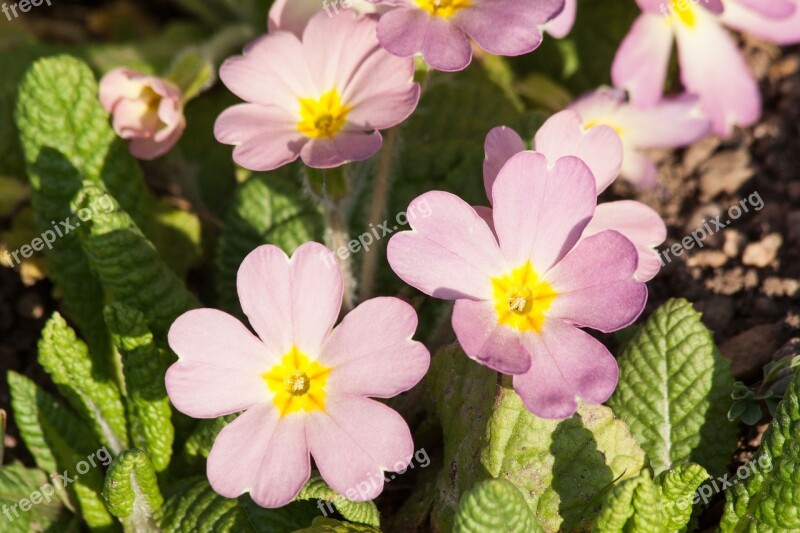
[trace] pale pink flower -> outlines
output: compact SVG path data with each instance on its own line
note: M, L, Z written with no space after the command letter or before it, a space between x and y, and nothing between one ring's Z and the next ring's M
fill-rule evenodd
M725 4L725 9L722 15L723 24L740 31L750 33L768 41L781 45L790 45L800 43L800 0L728 0Z
M565 37L571 32L575 22L577 11L577 0L566 0L564 8L562 12L558 16L546 23L545 30L551 36L558 39Z
M711 124L701 111L698 97L686 95L662 100L648 106L627 102L623 91L601 88L585 95L574 102L568 107L580 115L584 129L590 130L599 125L611 127L622 140L623 155L620 176L641 188L651 188L657 185L657 167L651 158L646 155L646 150L653 148L675 148L688 145L701 139L710 133ZM608 184L609 174L598 177L598 185L601 192Z
M471 61L472 55L471 37L480 48L492 54L506 56L518 56L532 51L540 45L542 40L541 26L561 12L565 0L375 0L381 4L391 6L395 8L382 16L378 26L378 37L382 45L392 53L402 57L410 57L420 53L428 65L435 69L443 71L458 71L467 67Z
M598 195L618 176L623 161L623 147L619 137L612 127L599 125L586 128L582 119L575 111L565 110L550 117L538 131L533 142L533 150L543 154L551 164L565 156L579 157L590 169L595 179L596 191ZM667 234L665 224L659 215L649 207L637 201L626 200L602 203L597 206L593 218L582 234L581 241L604 230L614 230L619 232L633 243L639 255L635 278L640 281L649 281L659 272L661 263L655 248L665 241ZM506 127L498 127L489 132L485 143L484 182L488 198L491 202L494 181L505 163L514 155L526 149L524 142L514 130Z
M310 19L321 11L325 12L330 18L351 11L356 14L379 13L387 9L376 5L366 0L276 0L269 11L268 26L270 32L282 30L294 33L298 38L302 38L304 30Z
M238 272L237 285L241 306L257 336L233 316L213 309L191 310L177 319L168 333L169 345L180 358L166 373L167 394L178 410L194 418L210 418L245 411L219 433L208 458L207 473L211 486L220 494L231 499L248 491L257 504L272 508L288 504L311 476L310 454L321 475L333 489L354 501L373 499L382 491L385 470L401 470L408 465L414 450L409 428L399 413L368 397L390 398L417 385L429 366L429 353L421 343L411 340L418 322L414 309L399 299L386 297L371 299L358 306L334 328L342 304L343 278L333 254L318 243L305 243L289 259L279 248L265 244L247 255Z
M391 267L404 281L432 297L455 301L452 324L459 342L469 357L499 372L513 375L513 386L531 412L543 418L564 418L574 413L579 399L589 403L602 403L613 393L619 376L615 359L601 343L579 328L590 327L607 333L630 325L640 315L647 297L646 285L634 279L638 254L633 244L618 231L605 230L580 241L595 212L597 199L595 179L584 161L567 155L550 164L543 154L527 151L512 156L501 170L492 187L493 208L487 221L478 211L453 194L439 191L428 192L414 200L407 210L412 230L395 234L389 242L387 255ZM426 202L428 217L416 216L418 203Z
M120 137L131 140L130 151L136 158L148 160L154 159L166 153L175 145L182 135L186 125L183 109L181 89L165 79L147 75L128 68L116 68L107 73L101 80L99 86L99 98L102 105L112 116L113 129Z
M797 0L726 0L723 7L722 0L636 0L643 12L636 21L617 52L612 69L612 78L615 86L628 90L634 103L652 106L661 99L674 41L677 45L682 83L687 92L698 95L705 113L712 121L714 133L727 137L734 126L749 127L757 121L761 112L761 97L757 83L736 43L722 25L727 24L735 28L752 32L766 39L781 43L800 41L800 15L796 14Z
M250 45L242 55L228 59L220 69L220 77L230 90L248 103L237 105L224 111L215 124L215 135L220 142L236 146L232 157L239 165L252 170L270 170L301 158L306 165L317 168L329 168L369 158L379 150L382 144L381 130L397 125L412 113L419 99L419 85L413 82L414 70L413 60L395 57L381 48L375 35L376 21L372 16L355 17L352 13L343 13L331 18L321 11L308 22L302 40L288 31L271 32Z

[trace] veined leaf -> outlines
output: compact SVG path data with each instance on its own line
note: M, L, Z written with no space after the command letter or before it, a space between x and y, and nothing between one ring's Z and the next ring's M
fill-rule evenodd
M208 419L200 420L195 429L187 439L184 446L184 453L187 459L191 464L207 458L217 436L222 429L236 418L239 414L232 414L212 419Z
M721 526L722 532L759 532L800 531L800 477L798 473L800 462L800 449L798 437L800 433L800 373L794 378L777 410L774 420L764 435L761 445L749 463L739 469L745 469L746 475L736 475L741 480L726 492L727 500Z
M380 523L380 516L377 508L372 501L360 502L352 502L329 487L321 477L312 477L301 490L296 499L299 500L314 500L331 502L343 517L349 521L372 526L378 527Z
M98 441L108 446L114 455L126 448L128 443L125 414L119 390L114 382L106 378L98 378L93 372L93 365L88 348L58 313L54 313L45 326L39 344L39 362L49 374L63 396L67 399L74 410L91 426Z
M482 481L472 489L464 494L460 503L453 531L457 533L485 533L497 531L512 533L533 533L541 531L519 490L511 483L502 479Z
M183 283L161 260L156 250L129 216L99 184L86 183L73 201L73 207L76 212L105 198L112 203L112 209L104 213L98 213L79 228L80 241L92 268L97 274L110 300L129 306L143 313L151 329L158 339L164 339L171 324L180 314L199 305L195 299L186 289Z
M25 468L20 462L0 467L0 506L3 510L3 516L0 516L0 523L4 532L9 533L25 533L46 531L54 523L68 517L67 513L49 478L44 471L32 468ZM27 503L22 502L27 499Z
M204 477L185 478L173 488L162 509L161 528L165 533L193 531L201 524L204 531L213 531L217 533L247 533L252 532L275 533L292 532L307 526L319 512L318 508L310 502L295 502L278 509L265 509L258 506L245 494L237 499L227 499L215 493Z
M645 469L636 477L626 480L614 487L598 517L596 529L597 533L615 533L623 531L633 533L660 533L668 531L662 525L659 510L658 491L650 476L649 471Z
M165 371L174 358L171 354L158 348L141 312L121 304L112 304L105 308L105 317L115 345L122 358L122 362L127 394L126 399L131 440L133 445L146 451L156 471L161 473L170 464L175 431L172 422L172 413L164 382Z
M440 494L434 509L434 522L441 530L449 530L453 522L460 495L477 482L490 477L506 479L519 488L541 527L546 531L581 529L591 524L600 510L603 495L617 482L637 475L644 465L645 455L622 421L615 419L607 407L582 404L574 417L560 421L539 419L528 411L514 390L497 385L497 374L468 359L460 350L452 347L440 351L433 359L431 379L445 438L445 467L439 478Z
M121 521L126 532L141 533L158 531L156 515L161 508L164 501L158 486L155 471L149 457L146 452L136 449L123 451L112 464L107 472L103 492L103 497L111 513Z
M236 273L246 255L260 245L269 243L278 246L288 254L293 253L295 248L306 241L322 241L324 225L321 212L312 201L304 197L301 181L293 171L293 165L279 171L254 175L241 186L226 219L217 254L218 276L217 285L221 306L236 315L239 311L236 287Z
M709 330L700 322L700 316L685 299L669 301L653 313L647 323L623 349L619 358L620 374L619 384L609 403L615 414L627 422L632 432L648 454L653 468L657 474L676 465L691 462L699 463L714 475L723 472L736 445L736 427L726 419L733 382L728 361L720 356Z
M696 492L698 488L709 476L707 472L702 466L693 463L680 465L657 476L655 480L658 487L662 522L668 531L686 531L692 515L693 505L696 499Z
M313 521L310 527L298 530L293 533L380 533L379 529L375 527L363 524L357 524L346 522L342 522L335 519L324 517L316 517Z
M28 378L14 372L8 372L8 379L14 416L21 435L40 469L54 474L63 474L73 482L67 483L64 478L59 483L74 494L84 520L92 528L110 527L114 522L113 518L108 512L100 497L103 481L98 460L102 460L98 451L108 452L97 444L90 429L73 413L60 405L57 401ZM87 465L88 469L82 472L81 464Z

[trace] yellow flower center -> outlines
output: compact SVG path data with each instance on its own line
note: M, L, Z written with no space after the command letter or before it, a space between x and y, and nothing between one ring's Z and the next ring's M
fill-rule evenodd
M694 6L691 4L692 0L671 0L669 6L669 14L670 12L669 20L672 21L673 17L677 17L678 21L690 28L694 28L696 24L696 15Z
M341 131L345 124L347 116L352 107L342 104L340 95L336 89L332 90L322 95L319 99L309 98L299 98L301 119L298 124L298 130L310 138L332 138Z
M601 120L594 119L586 122L583 127L584 131L588 131L593 128L597 126L603 125L612 128L617 134L621 139L623 135L623 129L619 126L613 123L601 121Z
M471 6L471 0L416 0L417 6L435 16L445 18L449 18L456 14L460 10Z
M492 279L494 301L499 323L521 331L530 331L541 332L545 319L545 314L558 294L547 282L542 280L534 270L529 262L515 269L506 275L497 277Z
M312 361L294 346L274 367L263 375L269 389L274 394L273 401L282 416L292 413L302 411L307 412L325 409L325 386L331 369Z

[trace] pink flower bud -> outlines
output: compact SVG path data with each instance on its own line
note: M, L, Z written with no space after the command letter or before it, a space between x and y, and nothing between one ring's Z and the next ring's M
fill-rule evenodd
M120 137L131 140L130 151L136 158L148 160L154 159L168 152L180 138L186 126L180 89L169 81L156 77L147 75L128 68L117 68L106 74L100 82L99 97L102 105L112 115L113 128Z

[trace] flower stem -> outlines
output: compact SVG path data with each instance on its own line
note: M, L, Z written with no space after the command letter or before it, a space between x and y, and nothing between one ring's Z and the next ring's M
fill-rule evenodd
M321 204L325 214L326 223L325 244L334 254L343 276L344 282L343 300L342 309L345 313L350 311L354 306L356 285L350 253L342 254L336 253L341 247L347 248L350 240L347 222L347 213L345 204L348 197L349 189L343 166L320 171L308 168L306 173L307 181L312 192Z
M369 227L377 226L382 223L385 215L391 171L398 134L398 128L391 128L386 134L384 145L378 163L372 198L368 216L368 223ZM364 301L370 298L373 293L379 255L374 247L372 253L365 252L362 260L361 271L361 283L359 293L360 300Z

